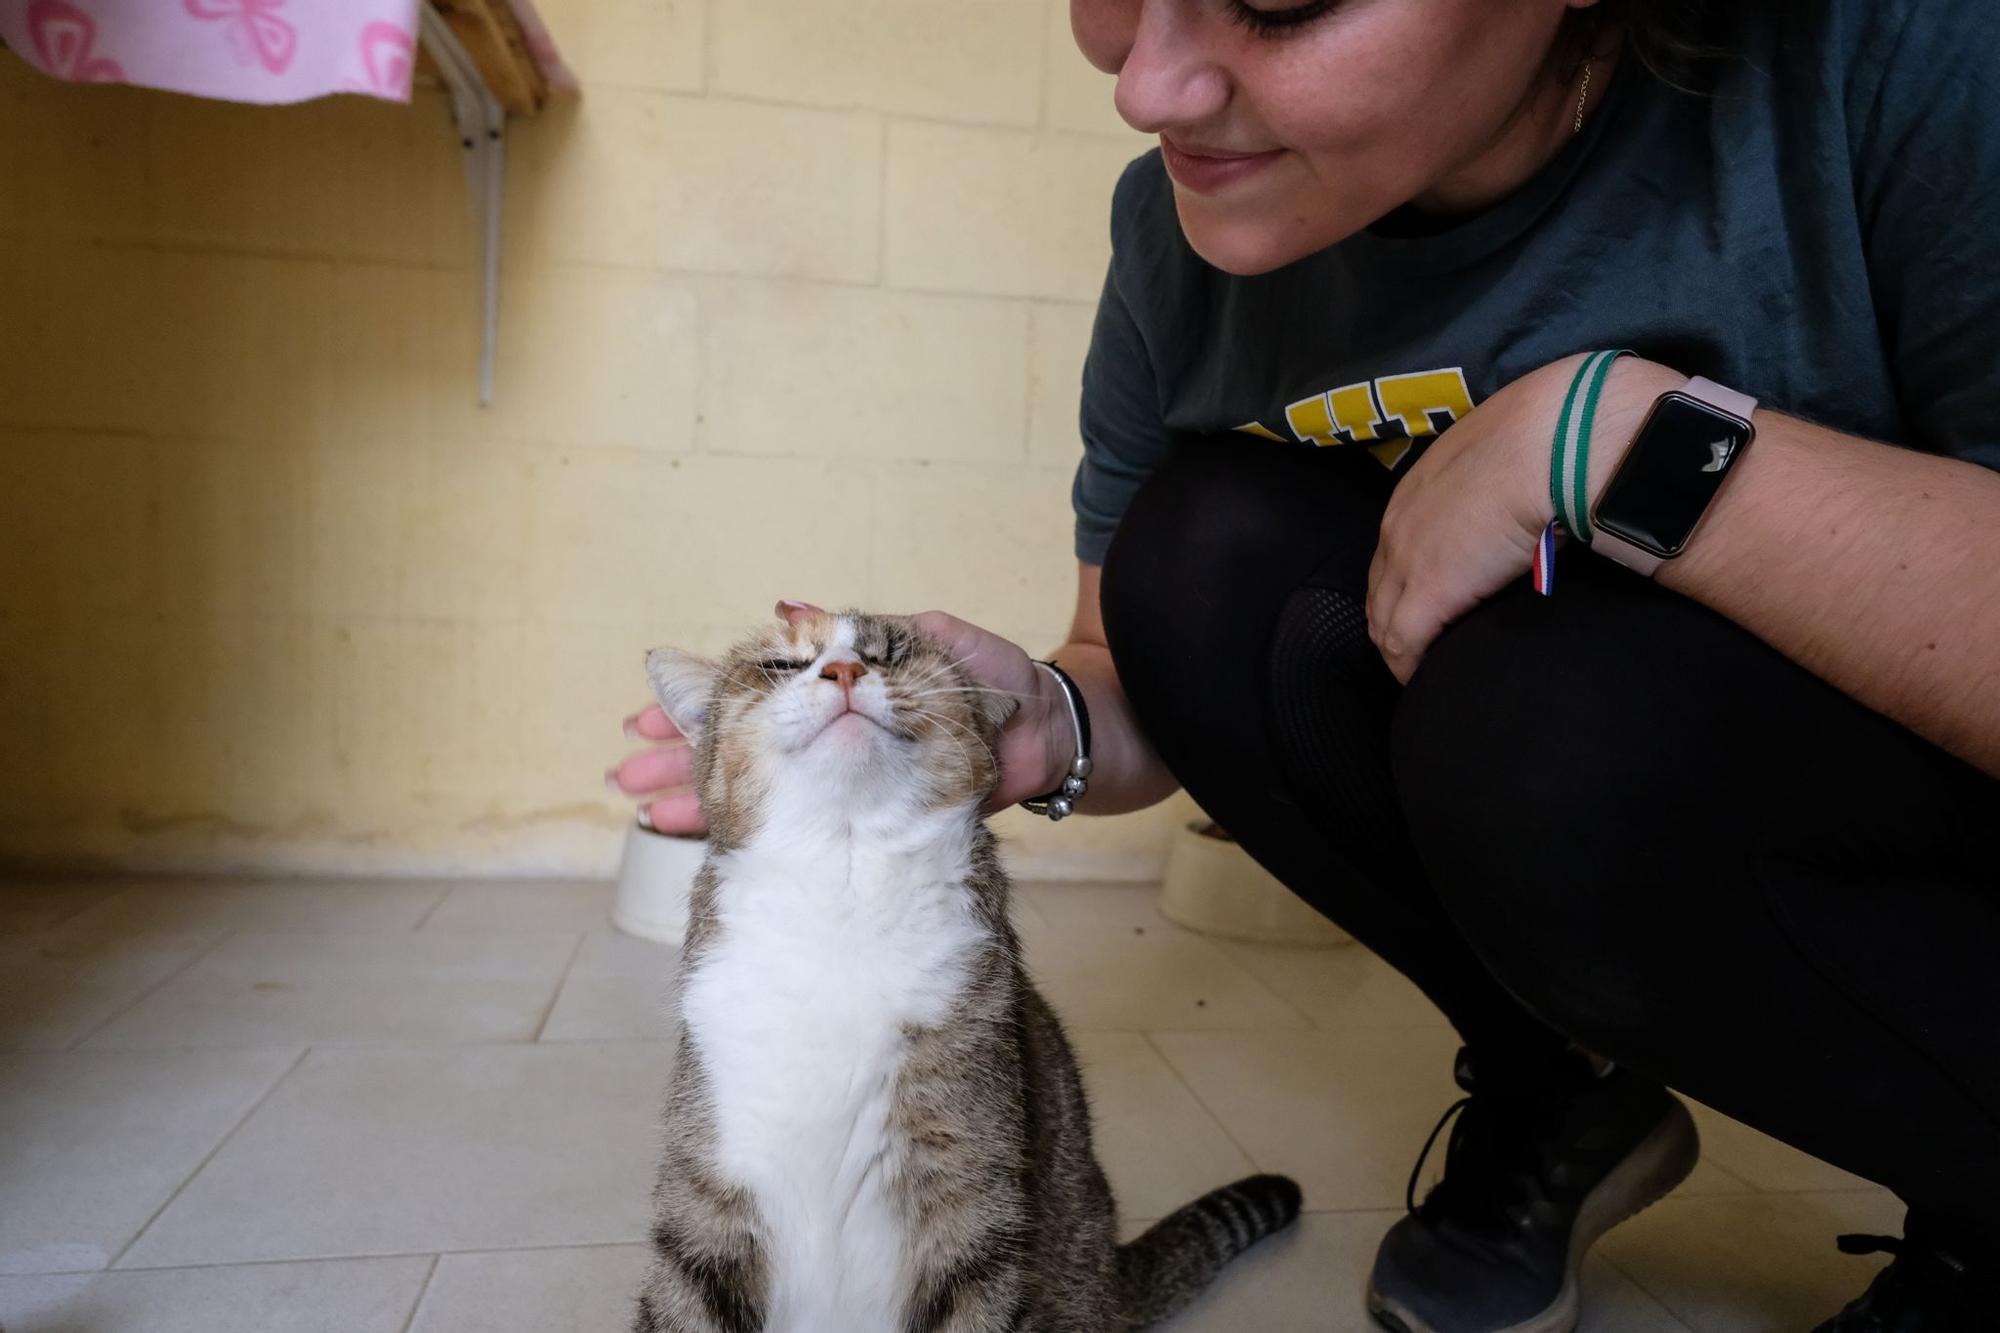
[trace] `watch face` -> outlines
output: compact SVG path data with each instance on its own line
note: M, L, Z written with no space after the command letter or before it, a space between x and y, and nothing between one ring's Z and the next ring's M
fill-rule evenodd
M1669 392L1657 402L1598 501L1592 523L1658 556L1678 555L1753 432L1749 424L1686 395Z

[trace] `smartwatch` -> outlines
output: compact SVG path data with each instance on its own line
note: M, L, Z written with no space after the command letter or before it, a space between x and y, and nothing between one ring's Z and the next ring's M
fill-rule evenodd
M1683 551L1713 499L1755 436L1751 419L1757 400L1698 376L1657 399L1621 459L1607 477L1599 476L1598 457L1590 459L1591 549L1647 576Z

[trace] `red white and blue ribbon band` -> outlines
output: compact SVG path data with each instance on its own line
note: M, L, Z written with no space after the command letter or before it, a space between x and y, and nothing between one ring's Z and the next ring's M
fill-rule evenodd
M1552 521L1544 530L1535 546L1532 574L1534 590L1542 596L1551 596L1554 590L1555 565L1555 548L1557 524Z

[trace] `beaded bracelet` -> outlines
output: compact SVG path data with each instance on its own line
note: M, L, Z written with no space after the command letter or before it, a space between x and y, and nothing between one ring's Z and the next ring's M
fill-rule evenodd
M1087 790L1087 780L1091 772L1089 715L1081 692L1071 677L1053 662L1036 660L1035 665L1047 671L1057 683L1065 698L1076 744L1076 753L1059 787L1041 796L1022 801L1021 805L1032 813L1046 815L1051 821L1059 821L1073 812L1075 803Z

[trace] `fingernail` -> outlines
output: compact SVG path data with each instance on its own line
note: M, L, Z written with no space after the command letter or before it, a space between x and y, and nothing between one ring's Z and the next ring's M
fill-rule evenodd
M623 719L622 726L622 732L627 739L643 739L638 730L638 719L640 714L636 713Z
M636 821L641 829L652 830L654 827L649 807L642 806L637 809Z
M614 767L604 771L604 781L607 789L615 793L622 791L617 778L618 769Z

